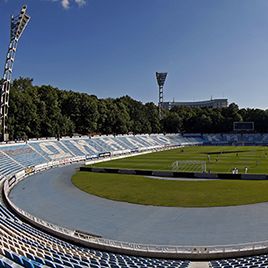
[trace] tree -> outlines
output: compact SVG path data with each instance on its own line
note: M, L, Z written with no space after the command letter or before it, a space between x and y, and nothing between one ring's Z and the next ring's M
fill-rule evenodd
M169 115L164 118L162 122L164 131L168 133L176 133L180 132L182 125L182 119L177 113L171 112Z
M163 110L163 119L159 121L158 107L152 102L144 104L127 96L115 99L98 99L96 96L77 92L61 90L50 85L34 86L32 78L19 78L12 83L10 94L10 102L8 122L8 127L11 139L21 138L26 136L30 138L35 137L72 135L74 132L84 134L125 134L131 132L135 134L141 133L176 132L227 132L232 131L234 121L251 121L255 122L255 129L259 132L268 132L268 110L254 109L240 109L236 104L232 103L226 108L216 109L203 108L175 107L170 110Z
M145 112L148 118L149 124L150 122L150 126L151 132L149 133L157 133L161 132L161 126L159 118L158 108L154 103L150 102L145 104Z

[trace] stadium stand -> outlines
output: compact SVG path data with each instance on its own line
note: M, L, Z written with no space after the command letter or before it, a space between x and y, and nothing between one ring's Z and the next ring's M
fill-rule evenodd
M48 159L44 158L42 155L37 152L32 148L26 144L18 144L16 147L12 146L2 146L1 151L5 154L12 158L13 158L13 160L19 163L24 166L30 166L40 164L40 163L44 163L48 161Z
M23 169L24 166L17 162L12 158L5 154L1 150L0 155L0 177L1 179L5 177L3 176L7 176L15 173Z
M223 268L227 267L234 268L243 267L248 268L267 267L268 267L268 255L260 255L262 256L258 256L239 258L233 259L219 260L211 261L210 263L210 267L213 268Z
M109 267L113 268L120 267L177 267L185 268L189 266L189 261L159 259L130 256L110 253L102 251L80 247L63 241L45 233L23 222L8 209L5 206L3 202L0 206L0 267L29 267L33 268L42 267L53 267L57 268L66 267ZM76 156L86 160L86 155L94 156L102 152L132 149L137 147L137 145L148 148L170 145L179 145L177 142L170 139L153 139L148 136L144 135L142 136L123 136L117 137L111 136L88 138L65 138L59 141L55 139L29 141L23 144L16 144L0 146L0 172L1 176L7 179L19 171L26 170L30 167L36 167L45 165L45 163L50 162L59 164L61 160L68 159L75 159Z
M34 142L27 144L27 145L32 147L35 151L47 159L54 160L58 160L73 157L74 155L74 153L73 153L64 146L61 142L53 141L49 141L45 142Z
M158 135L130 135L89 137L54 139L31 140L26 143L10 144L0 146L0 176L2 184L5 181L12 183L12 176L21 172L23 176L35 171L52 166L86 159L107 151L112 152L151 149L157 149L172 146L204 144L232 144L236 142L243 142L246 144L268 144L268 134L193 134L183 135L179 134L167 135L160 134ZM190 261L184 260L161 259L146 257L140 257L108 252L75 245L57 238L38 229L21 220L6 207L2 200L0 206L0 267L29 267L33 268L42 267L52 267L56 268L67 267L79 268L82 267L93 267L97 268L104 267L116 268L127 267L131 268L138 267L154 267L185 268L190 265ZM259 256L231 259L212 261L208 264L211 268L232 267L268 267L268 255L261 255Z

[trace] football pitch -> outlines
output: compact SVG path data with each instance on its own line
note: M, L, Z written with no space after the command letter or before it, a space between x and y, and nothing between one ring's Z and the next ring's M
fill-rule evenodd
M224 180L207 180L191 181L187 180L178 181L154 179L142 176L84 172L78 172L73 176L72 181L74 185L85 192L109 199L113 200L146 205L181 207L199 207L222 206L228 206L250 204L264 202L268 202L268 181ZM237 168L242 174L247 166L249 173L268 173L268 147L261 147L204 146L188 147L142 155L123 159L104 162L94 165L100 167L125 168L160 170L171 170L171 166L174 161L181 160L198 160L207 162L207 168L212 172L218 172L231 173L232 168Z
M268 174L268 147L258 146L194 146L190 147L185 147L177 149L146 154L143 155L105 162L100 163L93 165L98 167L121 168L137 169L160 170L172 170L172 165L175 161L182 160L189 160L206 161L206 168L207 172L216 173L231 173L234 168L237 168L239 173L245 173L245 168L247 168L247 173L258 174ZM185 169L184 171L198 171L198 165L195 167Z

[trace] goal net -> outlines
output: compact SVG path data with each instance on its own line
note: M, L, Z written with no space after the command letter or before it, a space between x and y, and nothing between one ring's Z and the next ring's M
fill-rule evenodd
M202 172L200 173L206 172L206 161L190 160L178 160L174 162L173 162L171 166L173 171L182 172Z

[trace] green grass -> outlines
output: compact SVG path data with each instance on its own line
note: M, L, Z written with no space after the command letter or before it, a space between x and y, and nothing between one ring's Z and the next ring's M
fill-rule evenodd
M109 199L138 204L160 206L183 207L200 207L223 206L229 206L264 202L268 201L268 181L251 181L229 180L197 181L171 181L151 179L140 176L111 174L84 172L77 172L72 178L73 184L82 190L88 193Z
M73 176L72 181L77 187L86 192L109 199L132 203L158 206L193 207L227 206L267 202L268 200L268 181L251 181L229 180L199 181L172 181L152 179L140 176L111 174L105 174L85 172L79 172ZM116 168L144 169L155 170L171 170L171 165L174 161L181 160L199 160L207 162L207 169L214 173L221 172L226 173L230 173L233 168L238 168L240 173L244 173L245 167L248 167L248 173L263 174L268 174L268 147L246 146L237 147L229 146L195 146L148 154L96 164L93 166Z
M192 147L188 147L166 151L137 156L128 158L95 164L94 166L102 167L121 168L143 169L156 170L171 170L171 166L174 161L181 160L195 160L206 161L207 165L207 169L211 172L231 173L231 170L235 167L239 169L239 173L244 173L245 167L248 167L248 173L259 174L268 174L268 147L254 146L236 146L238 147L230 146L196 146ZM210 162L208 159L208 155L210 155Z

